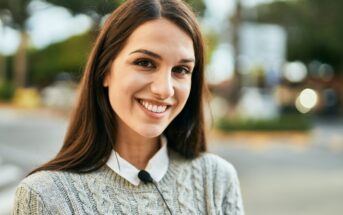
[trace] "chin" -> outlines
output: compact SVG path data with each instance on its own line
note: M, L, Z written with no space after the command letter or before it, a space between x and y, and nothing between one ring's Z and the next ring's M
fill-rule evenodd
M148 138L154 138L159 136L163 133L164 129L158 128L152 128L146 127L139 130L141 131L136 133L138 133L142 136Z

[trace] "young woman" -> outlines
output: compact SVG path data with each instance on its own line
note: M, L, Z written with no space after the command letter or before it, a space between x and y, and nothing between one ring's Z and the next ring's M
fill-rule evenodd
M238 180L236 172L232 165L217 156L207 153L203 117L204 65L204 55L202 37L194 15L181 0L128 0L113 12L104 25L97 39L88 61L82 81L80 97L65 138L64 145L55 158L31 173L17 188L14 214L244 214Z

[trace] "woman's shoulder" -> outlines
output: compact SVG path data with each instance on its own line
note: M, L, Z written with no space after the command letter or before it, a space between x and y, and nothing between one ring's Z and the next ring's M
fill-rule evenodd
M28 213L33 214L46 214L45 208L45 204L51 202L59 202L59 199L54 198L54 194L58 193L58 189L55 183L60 183L56 179L61 177L61 176L66 173L58 171L39 171L28 176L22 180L19 184L16 189L15 198L14 211L17 212L12 214L24 214Z
M191 160L183 158L182 156L176 153L172 154L171 159L177 162L179 167L187 169L187 168L196 169L207 177L214 177L219 179L220 181L220 178L224 178L227 180L231 180L229 179L235 180L233 179L237 177L237 172L233 164L219 156L215 154L208 152L203 152L197 157Z
M219 175L224 177L227 178L237 177L237 172L233 164L219 156L215 154L207 152L200 154L199 158L198 158L208 171L211 171L212 174L219 174Z
M104 167L99 169L88 173L79 173L67 171L55 171L45 170L36 172L30 175L25 178L19 183L18 188L24 188L27 190L38 193L56 192L66 189L72 184L76 185L81 184L85 182L92 182L96 179L102 176L104 171Z
M224 214L232 214L230 213L239 214L244 214L241 195L240 186L238 175L236 169L233 164L217 155L209 153L204 153L198 158L204 161L203 162L206 168L206 173L205 178L209 183L206 184L208 188L211 187L210 189L215 195L213 196L215 203L216 207L222 209Z
M63 177L63 175L69 174L67 172L59 171L40 171L32 174L23 179L19 184L17 189L22 188L35 192L40 193L51 192L54 187L55 184L58 183L59 179Z

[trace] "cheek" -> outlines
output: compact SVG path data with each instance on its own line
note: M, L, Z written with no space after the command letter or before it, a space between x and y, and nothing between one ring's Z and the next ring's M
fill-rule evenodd
M112 81L111 85L109 91L110 89L111 96L116 96L118 97L126 95L129 96L137 87L139 83L138 82L136 79L132 78L132 76L121 76L120 78L113 80Z
M179 101L182 105L182 107L184 106L188 99L190 94L191 87L191 83L190 82L186 84L182 84L179 89Z
M127 92L127 87L125 83L125 82L114 80L116 79L112 79L110 84L108 88L110 104L111 104L113 110L116 111L117 108L122 106L124 101L123 100L125 94L126 96Z

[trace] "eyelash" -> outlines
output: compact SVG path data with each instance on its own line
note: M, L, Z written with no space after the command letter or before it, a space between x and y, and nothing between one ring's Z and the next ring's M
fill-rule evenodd
M135 61L134 64L141 67L148 69L155 68L155 67L154 63L150 60L146 59L139 59Z
M187 67L182 66L179 66L175 67L172 69L174 73L175 69L182 69L182 72L177 72L175 73L182 74L190 74L191 73L189 68Z
M134 60L134 65L136 65L145 69L151 69L156 68L155 63L152 61L148 59L139 59L135 61ZM191 73L190 68L189 68L185 66L177 66L172 68L172 71L178 74L189 74ZM175 71L176 69L180 69L181 67L182 71L180 72Z

